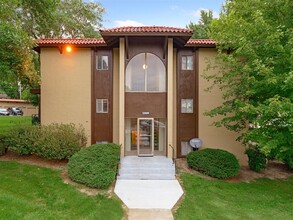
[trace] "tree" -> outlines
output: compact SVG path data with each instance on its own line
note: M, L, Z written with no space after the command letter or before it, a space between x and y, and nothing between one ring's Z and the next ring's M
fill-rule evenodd
M210 34L210 26L213 20L213 11L209 10L210 11L201 10L200 13L200 19L198 23L198 24L191 22L186 26L188 28L194 31L193 32L192 38L199 39L208 39Z
M213 86L217 86L222 90L224 101L222 105L209 111L206 115L213 116L221 115L222 119L213 124L217 126L224 126L231 130L242 133L239 139L244 143L253 142L257 144L256 148L267 155L273 156L293 167L293 61L293 1L289 0L249 0L245 1L237 0L228 0L219 19L212 22L211 29L211 38L217 41L218 56L215 63L210 63L205 78L213 81ZM210 69L218 69L218 74L212 74ZM247 129L250 122L252 129Z
M35 39L40 38L63 38L61 37L72 38L96 37L100 36L97 29L101 27L102 17L104 9L99 3L91 2L85 2L81 0L1 0L0 7L0 75L2 87L13 89L20 81L24 89L28 89L37 85L39 81L38 72L38 56L32 49L35 44Z

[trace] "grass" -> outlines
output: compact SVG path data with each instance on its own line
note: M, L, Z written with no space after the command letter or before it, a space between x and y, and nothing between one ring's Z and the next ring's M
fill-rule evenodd
M123 215L123 210L118 199L108 198L102 195L94 196L88 196L78 191L75 186L64 184L60 176L60 171L53 170L46 168L40 168L35 166L19 164L15 162L8 162L0 161L0 219L105 219L109 220L116 219L122 219Z
M20 126L21 125L31 125L32 123L31 116L0 116L0 134L4 134L8 132L11 128Z
M293 177L291 177L286 180L277 180L261 179L248 183L244 182L234 183L217 180L208 180L189 174L182 174L181 178L183 182L183 186L185 191L185 197L175 214L175 219L179 220L212 219L271 219L281 219L286 220L292 219L293 213Z

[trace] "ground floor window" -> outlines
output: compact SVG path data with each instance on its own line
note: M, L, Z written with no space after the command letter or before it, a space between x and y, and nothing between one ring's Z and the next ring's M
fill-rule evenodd
M143 153L145 148L149 147L148 155L151 151L155 155L164 155L166 148L166 119L164 118L140 119L142 118L125 118L125 151L126 155L135 155L139 152Z

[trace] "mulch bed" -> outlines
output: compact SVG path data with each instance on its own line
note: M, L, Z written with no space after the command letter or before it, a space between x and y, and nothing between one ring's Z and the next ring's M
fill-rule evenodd
M260 172L260 173L250 170L248 166L241 166L240 171L238 176L231 178L230 178L225 181L234 182L240 182L242 181L247 182L252 181L259 178L278 179L286 179L291 176L293 175L293 169L288 168L286 165L277 161L269 161L267 168ZM183 172L185 172L197 175L207 179L216 179L208 176L206 176L188 167L187 163L185 158L179 158L181 159L176 159L176 164L179 174Z

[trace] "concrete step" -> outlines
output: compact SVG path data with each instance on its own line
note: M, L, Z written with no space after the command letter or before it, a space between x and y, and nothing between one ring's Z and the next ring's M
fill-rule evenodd
M124 174L122 175L118 175L117 178L119 180L174 180L176 179L174 174L163 174L165 175L159 174Z
M119 173L120 175L125 174L133 174L137 173L146 174L163 174L167 173L170 174L174 174L175 176L175 167L170 167L172 168L121 168L119 171Z
M175 180L175 165L171 159L162 156L148 157L127 156L121 160L121 164L117 178L121 180L125 179L130 180Z

